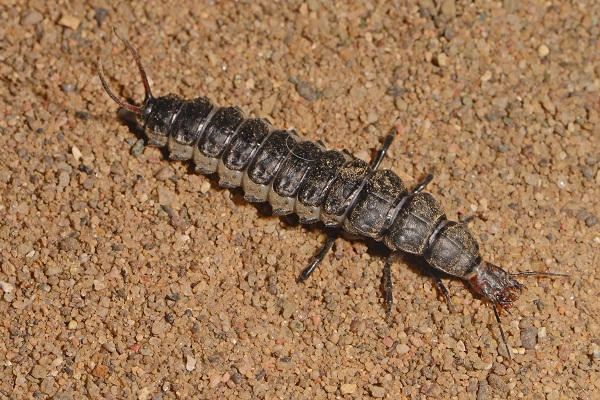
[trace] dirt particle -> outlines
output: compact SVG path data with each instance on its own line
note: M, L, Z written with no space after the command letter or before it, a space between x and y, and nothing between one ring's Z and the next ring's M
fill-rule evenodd
M442 15L448 18L454 18L456 15L456 4L455 0L444 0L441 5L440 10Z
M171 166L167 165L159 170L155 175L155 178L159 181L166 181L170 179L171 177L175 175L175 171L174 170Z
M309 101L313 101L319 98L319 97L318 93L310 83L305 81L301 81L296 84L296 90L300 96Z
M144 141L143 139L138 139L133 145L130 150L132 156L136 158L137 158L142 154L143 154L145 148Z
M46 368L40 365L34 365L30 373L31 376L37 379L42 379L46 377L47 373L47 372Z
M114 175L121 176L125 174L125 170L122 163L120 161L116 161L111 164L110 173Z
M550 54L550 49L544 44L543 44L538 47L538 55L543 58Z
M99 364L93 369L92 374L92 375L98 378L101 378L105 376L109 370L109 366L103 364Z
M37 24L43 20L43 15L39 12L35 10L27 10L22 16L20 21L21 25L26 26L33 25Z
M586 226L591 228L592 227L598 224L598 217L597 217L593 215L589 215L585 220L585 222Z
M488 382L495 392L502 395L507 395L510 390L509 386L499 375L495 374L490 374L488 378Z
M62 26L67 27L73 30L77 30L81 22L82 21L78 18L74 16L68 15L63 15L58 22L58 24Z
M569 343L563 343L558 346L558 356L561 360L566 361L568 361L572 350L572 345Z
M59 245L60 249L66 252L75 252L79 251L81 247L79 241L75 238L70 236L60 241Z
M340 387L340 391L342 395L351 394L355 393L357 389L357 385L353 383L351 384L342 384Z
M196 360L193 356L189 355L186 355L186 370L189 371L193 371L196 367Z
M538 332L537 328L536 328L532 326L521 330L520 335L521 340L521 344L524 348L529 349L534 349L537 343L537 338Z

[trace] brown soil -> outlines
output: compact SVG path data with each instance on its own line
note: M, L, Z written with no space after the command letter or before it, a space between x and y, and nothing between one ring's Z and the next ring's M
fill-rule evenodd
M241 2L140 2L134 6L122 1L54 3L37 0L7 0L0 7L0 313L0 398L101 398L114 399L229 398L550 399L600 399L599 251L600 241L600 5L596 0L568 1L383 1L333 5ZM435 179L428 187L455 221L475 217L468 225L479 239L483 256L513 272L529 270L571 274L568 279L531 278L511 314L503 313L503 325L515 361L507 360L491 306L457 280L446 279L454 307L450 311L430 278L413 263L396 263L393 268L395 301L391 324L386 323L381 284L384 251L380 247L338 239L332 252L306 284L294 280L324 240L323 229L294 224L269 215L268 207L244 203L242 191L220 189L214 179L195 174L188 163L167 161L160 149L134 146L141 136L117 117L117 105L102 91L94 60L100 53L113 90L138 105L144 94L133 60L112 32L113 25L139 49L155 94L206 95L218 104L239 106L251 116L267 117L279 128L295 127L305 137L369 160L391 126L401 129L382 167L395 170L410 187L435 167Z

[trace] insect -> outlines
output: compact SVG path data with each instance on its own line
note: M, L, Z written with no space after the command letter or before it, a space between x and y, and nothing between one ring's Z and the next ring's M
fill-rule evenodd
M442 273L462 279L476 292L491 301L504 345L508 347L498 311L511 307L524 287L516 278L527 276L566 276L547 272L525 272L512 274L482 259L476 239L465 224L448 220L440 204L424 190L433 177L431 173L410 192L394 171L378 169L394 138L395 130L387 136L373 161L369 164L342 151L328 150L319 142L302 141L295 131L275 129L266 119L247 118L238 107L218 107L205 97L186 100L174 94L158 97L152 95L146 73L136 49L114 29L115 34L132 54L141 76L145 91L143 104L138 106L127 103L114 94L106 81L99 55L97 62L99 77L106 92L120 107L134 114L147 136L149 145L168 148L170 160L193 160L196 173L218 174L220 186L228 188L242 187L248 202L269 202L275 215L298 214L301 223L308 224L320 221L330 230L325 243L298 277L299 282L306 280L330 251L336 238L343 233L359 239L370 238L384 243L391 252L384 265L385 298L388 319L393 305L391 266L395 257L403 252L421 256L432 269L437 285L450 305L449 294L437 273Z

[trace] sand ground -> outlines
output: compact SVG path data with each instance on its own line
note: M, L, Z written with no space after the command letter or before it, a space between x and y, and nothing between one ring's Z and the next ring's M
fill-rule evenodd
M131 4L121 1L59 2L3 0L0 10L0 313L0 398L99 398L118 399L225 398L550 399L600 399L599 257L600 235L600 7L598 1L360 1L323 5L318 2L142 2ZM395 302L391 324L386 323L381 284L384 251L380 247L339 239L321 267L306 284L294 280L324 239L323 230L269 216L269 207L244 203L242 191L220 189L215 179L193 174L188 163L168 161L159 149L141 147L139 134L118 118L116 105L102 90L94 63L100 53L115 93L139 104L144 94L134 63L110 29L114 26L139 49L155 95L208 96L218 104L239 106L250 116L268 117L276 127L297 129L305 137L369 160L391 126L401 130L382 166L395 170L410 187L435 167L436 175L428 189L440 200L452 220L474 217L469 226L479 239L484 257L514 272L529 270L571 274L565 279L530 278L511 315L503 314L503 324L515 361L508 361L490 305L457 280L446 280L455 310L449 310L430 278L412 262L394 264Z

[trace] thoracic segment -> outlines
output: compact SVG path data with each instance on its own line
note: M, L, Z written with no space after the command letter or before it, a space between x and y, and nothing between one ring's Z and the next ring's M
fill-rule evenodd
M237 107L219 108L204 96L188 101L174 94L147 100L139 117L151 146L168 147L170 159L181 160L193 160L197 172L206 174L217 173L222 187L243 187L246 201L255 202L269 201L276 215L296 213L302 223L322 222L329 227L339 227L353 235L372 238L383 242L388 248L423 256L430 265L449 274L464 278L481 260L477 242L465 225L447 220L442 208L429 193L409 193L401 179L391 170L374 170L367 163L335 150L327 150L317 143L300 140L295 131L274 129L268 121L263 119L247 119Z

